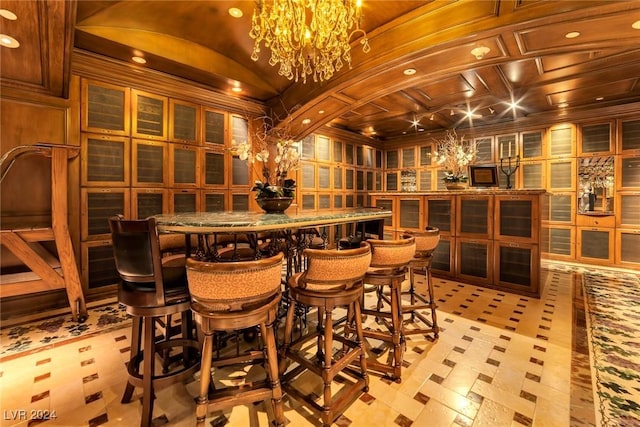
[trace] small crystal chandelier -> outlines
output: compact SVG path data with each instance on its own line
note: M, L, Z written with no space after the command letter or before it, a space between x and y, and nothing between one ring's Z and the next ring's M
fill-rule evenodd
M280 62L278 74L296 82L301 78L305 84L308 76L313 75L314 81L326 81L342 68L345 61L351 69L350 40L357 33L362 33L361 45L364 53L368 53L370 49L366 32L360 28L361 8L361 0L258 0L252 18L252 27L249 34L255 41L251 59L257 61L261 52L260 45L264 40L265 47L272 49L269 64L273 66Z

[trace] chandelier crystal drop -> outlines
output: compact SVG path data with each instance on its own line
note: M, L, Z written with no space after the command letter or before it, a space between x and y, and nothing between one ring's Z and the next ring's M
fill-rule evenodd
M261 43L272 51L268 63L273 66L280 63L278 74L296 82L301 79L305 84L308 76L312 76L315 82L328 80L346 64L351 68L350 41L354 35L361 34L360 44L364 53L368 53L370 49L366 32L360 28L361 8L361 0L258 0L252 19L252 26L249 34L255 41L251 59L257 61L261 52Z

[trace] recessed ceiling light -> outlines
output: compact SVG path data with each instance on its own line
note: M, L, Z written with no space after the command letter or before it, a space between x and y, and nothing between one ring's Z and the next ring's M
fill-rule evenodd
M0 45L11 48L16 48L20 46L20 44L17 40L10 36L4 34L0 34Z
M322 114L321 115L325 113L325 111L324 110L320 110L319 109L318 114Z
M565 37L569 39L571 39L579 37L581 33L576 31L572 31L565 34Z
M243 16L243 13L241 9L234 7L232 7L228 9L228 13L233 17L235 18L239 18Z
M7 9L0 9L0 16L1 16L6 19L11 20L15 20L17 19L17 15L9 10Z
M141 56L134 56L133 58L132 56L132 61L133 61L139 64L145 64L147 62L146 59Z
M640 31L640 20L637 21L636 21L632 24L632 28L637 29L639 29Z
M602 96L597 97L595 99L596 101L600 101L604 99L604 97Z
M471 50L471 54L477 59L479 60L483 59L486 54L489 53L490 49L488 47L484 46L480 46Z
M403 71L403 74L408 76L416 74L416 69L412 68L408 68Z
M302 124L306 125L310 123L311 123L311 119L307 118L306 118L302 120Z
M242 92L242 88L238 86L236 86L232 87L232 91L237 93Z
M558 105L559 108L566 108L568 105L568 103L564 102L560 103Z

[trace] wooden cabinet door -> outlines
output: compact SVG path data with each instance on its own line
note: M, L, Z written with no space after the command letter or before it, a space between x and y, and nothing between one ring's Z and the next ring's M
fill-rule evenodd
M494 243L494 283L499 286L509 288L521 293L539 296L539 246L533 244L496 241Z
M459 195L456 201L456 210L457 214L456 219L456 235L469 238L484 239L490 239L493 235L493 217L492 219L494 197L487 195Z
M609 265L614 262L614 240L615 234L613 228L587 227L577 227L577 252L576 256L578 261L589 263Z
M154 94L132 89L132 136L143 139L167 140L168 98Z
M131 94L130 89L105 83L82 79L81 100L81 130L86 132L103 133L122 136L130 136L130 112Z
M456 222L455 207L455 200L454 196L427 196L425 199L425 226L429 226L438 228L441 235L454 235L455 233Z
M456 269L456 277L471 283L490 284L493 282L493 241L489 240L485 240L462 238L456 238L456 251L455 255Z
M126 137L96 134L89 134L83 133L81 141L81 182L82 186L100 187L125 187L130 185L131 156L130 155L130 139Z
M539 224L540 220L539 215L540 210L539 205L539 196L530 196L520 195L516 196L496 195L494 201L495 206L494 213L494 239L513 242L537 243L539 239Z
M200 139L200 106L196 104L171 99L169 106L169 139L173 142L193 144L198 144Z

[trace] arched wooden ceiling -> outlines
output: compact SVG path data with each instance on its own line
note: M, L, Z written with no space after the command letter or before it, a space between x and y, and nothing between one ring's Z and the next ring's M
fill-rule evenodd
M288 112L296 134L302 136L328 124L381 141L395 141L418 131L435 132L444 129L478 127L528 118L561 116L566 110L579 111L640 101L640 30L631 26L640 20L640 1L540 1L528 0L444 1L364 1L363 26L368 32L372 52L364 54L354 42L352 51L353 67L337 73L325 83L295 83L277 75L277 69L268 64L266 52L257 63L250 59L253 41L248 34L254 1L87 1L65 2L66 10L57 1L4 1L2 7L15 7L31 13L34 22L21 32L41 28L40 37L30 36L40 48L53 47L50 35L65 19L72 29L65 55L73 48L129 62L136 51L144 55L150 68L187 79L218 91L264 103L282 118ZM20 60L3 56L2 79L25 79ZM469 52L479 45L491 50L479 61ZM241 19L232 18L227 11L233 5L245 13ZM237 84L244 89L240 95L231 94L230 88ZM34 80L52 76L52 72L29 76ZM408 67L417 71L410 77L402 73ZM564 37L568 32L580 32L577 38ZM515 110L507 106L510 101L519 102ZM60 65L48 58L55 71ZM6 28L19 24L2 22ZM302 119L310 119L310 123L303 126ZM473 111L471 119L463 113Z

